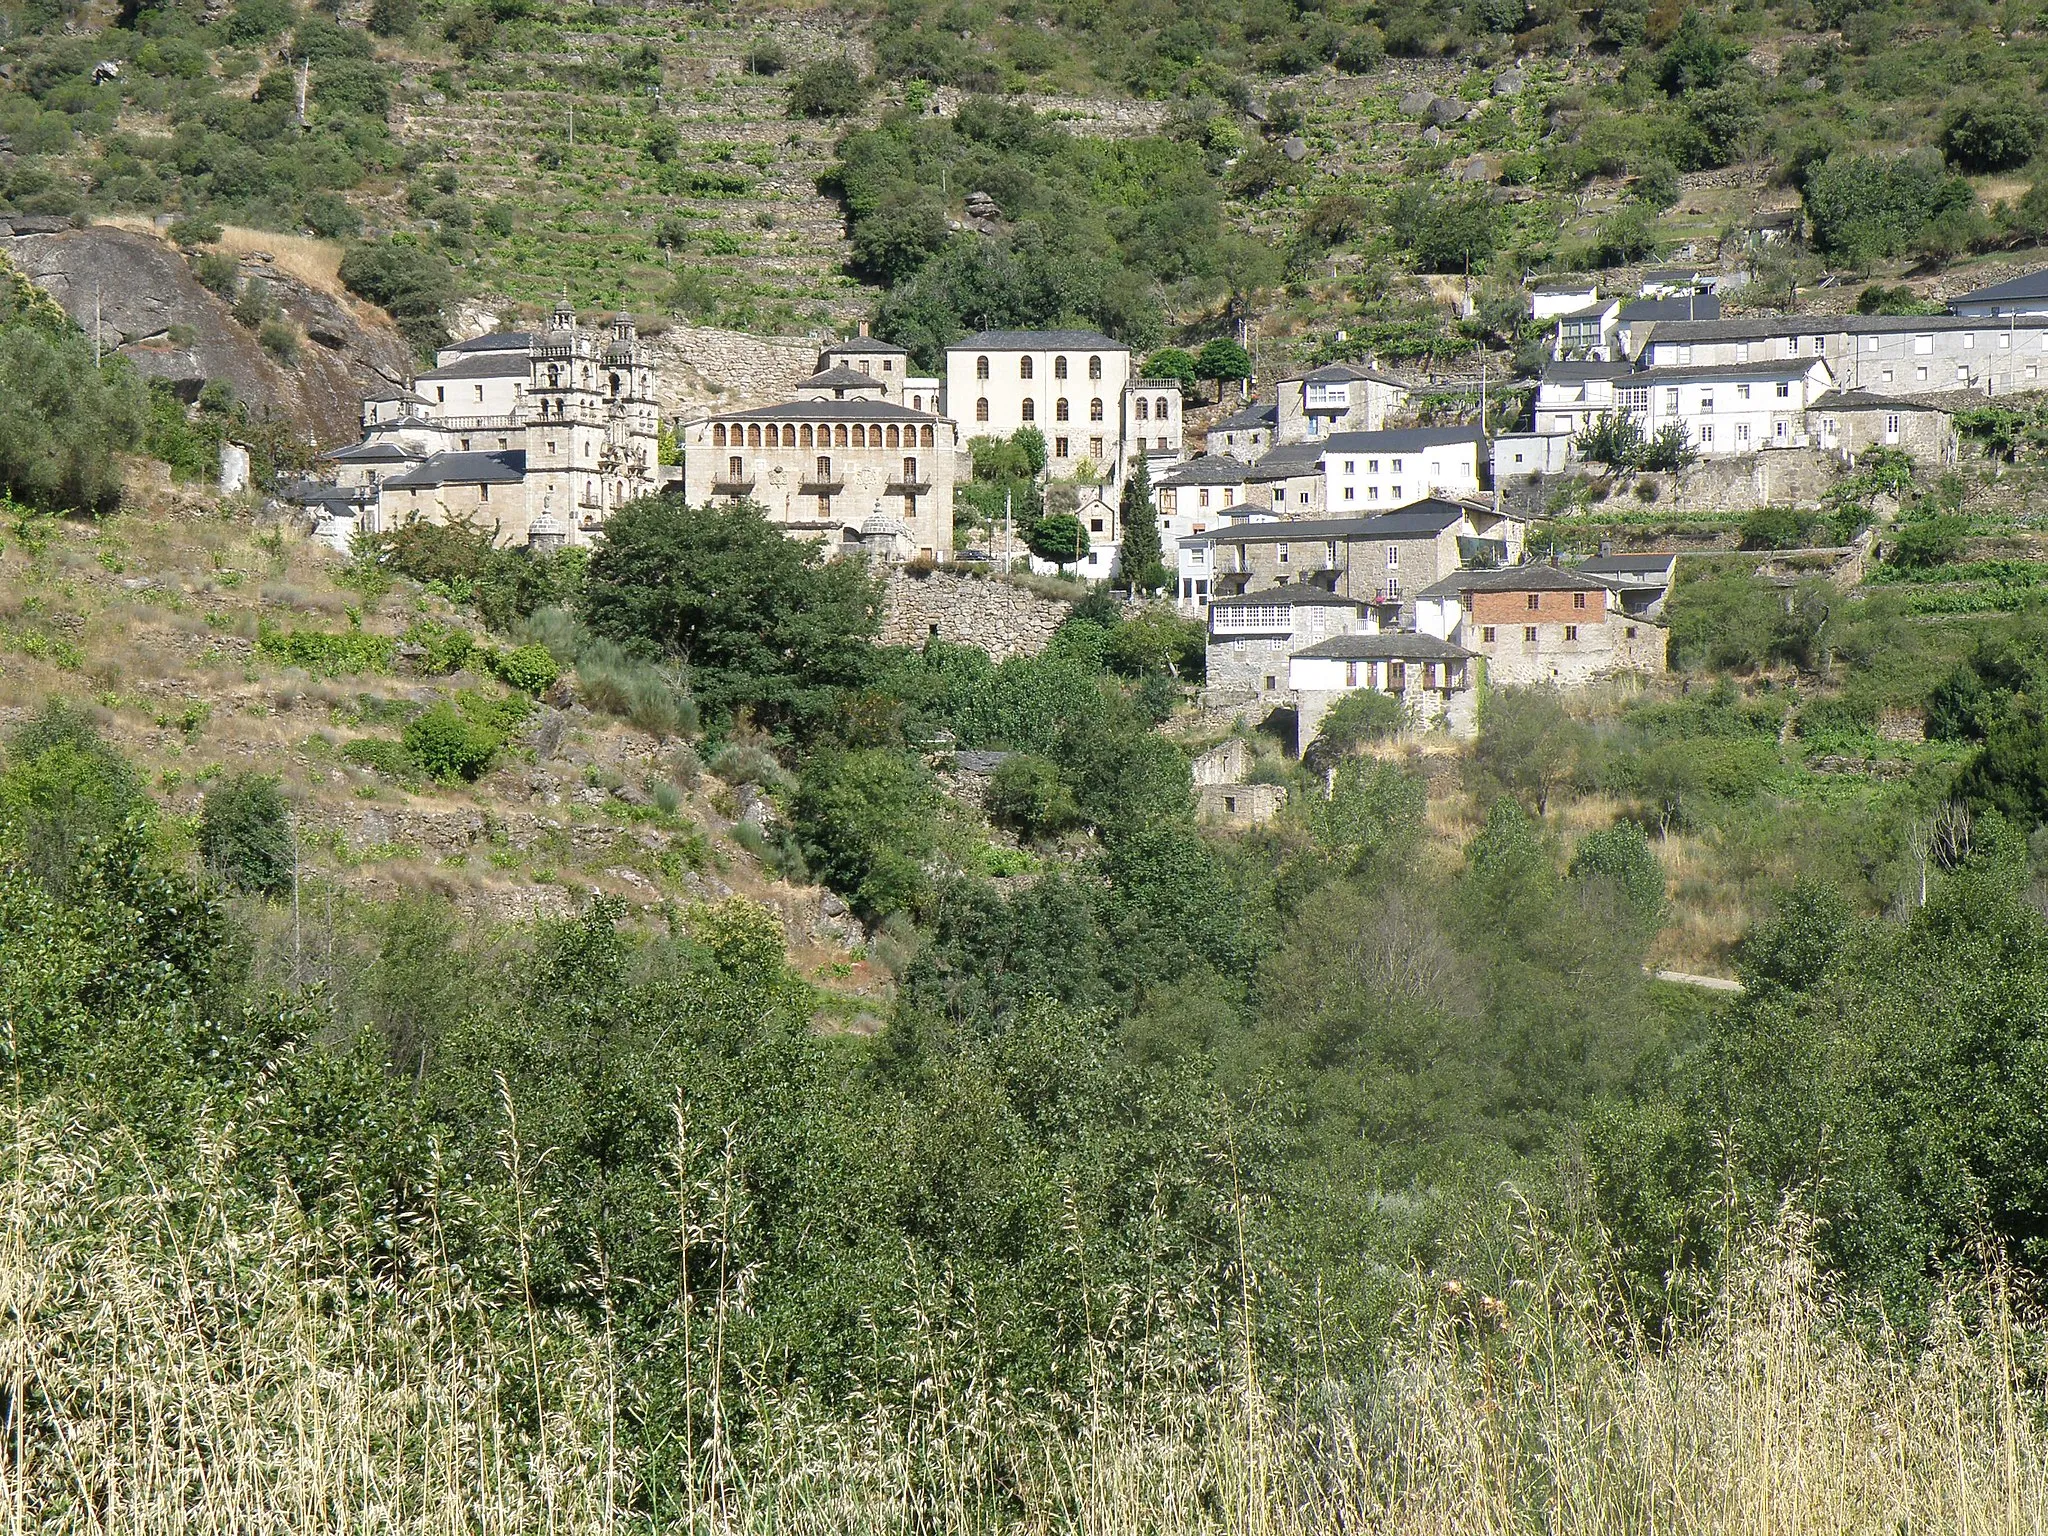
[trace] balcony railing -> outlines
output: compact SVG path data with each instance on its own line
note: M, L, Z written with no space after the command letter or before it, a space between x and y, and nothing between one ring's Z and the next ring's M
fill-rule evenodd
M726 496L744 496L752 491L756 482L752 477L741 479L733 479L725 478L714 480L711 487L713 495Z
M523 428L524 423L518 415L492 415L488 416L446 416L435 419L434 424L448 431L471 431L512 430Z

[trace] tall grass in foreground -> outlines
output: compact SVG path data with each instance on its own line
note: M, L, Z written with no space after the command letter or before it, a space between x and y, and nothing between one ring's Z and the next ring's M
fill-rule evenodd
M830 1414L807 1397L756 1389L746 1362L704 1376L743 1384L703 1392L682 1462L690 1474L670 1528L721 1531L1431 1532L2023 1533L2048 1529L2048 1445L2042 1444L2044 1351L1994 1282L1956 1300L1913 1348L1870 1345L1846 1329L1817 1282L1796 1223L1747 1246L1703 1322L1656 1350L1604 1326L1594 1282L1560 1251L1531 1240L1523 1278L1504 1303L1420 1284L1374 1379L1282 1391L1267 1384L1240 1345L1194 1360L1172 1345L1093 1360L1083 1402L1018 1402L978 1372L971 1342L935 1324L888 1374L901 1388ZM492 1289L459 1271L437 1242L456 1192L402 1225L366 1212L315 1222L282 1189L258 1198L235 1182L231 1133L203 1139L196 1165L170 1185L126 1141L32 1110L0 1119L0 1502L7 1532L591 1533L647 1529L631 1402L608 1333L530 1306L519 1282L527 1152L507 1139L509 1279ZM730 1181L679 1184L676 1217L693 1241L725 1249L738 1227ZM725 1285L682 1309L708 1364L724 1346L723 1321L748 1302L743 1254L733 1251ZM1167 1318L1173 1298L1140 1299Z

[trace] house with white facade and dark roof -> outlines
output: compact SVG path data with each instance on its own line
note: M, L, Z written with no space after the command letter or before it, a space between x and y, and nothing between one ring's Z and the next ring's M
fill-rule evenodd
M1384 630L1341 635L1298 650L1289 660L1287 680L1297 711L1297 739L1303 748L1312 743L1329 708L1348 695L1363 690L1381 691L1401 701L1412 729L1439 730L1465 740L1477 734L1479 674L1474 652L1437 637L1413 632Z
M1130 347L1094 330L988 330L948 346L940 414L957 423L964 437L1008 437L1027 425L1038 429L1047 440L1048 472L1055 479L1100 479L1113 497L1121 489L1132 453L1150 449L1151 430L1142 446L1136 432L1135 401L1125 401L1133 381ZM1150 403L1162 391L1150 380L1139 393ZM1179 410L1175 405L1169 435L1177 439Z
M2000 318L2008 316L2048 316L2048 268L2042 268L2013 279L1979 288L1963 294L1950 301L1947 307L1954 315L1973 318Z
M1319 466L1324 477L1323 507L1334 515L1354 515L1396 508L1432 497L1467 498L1479 495L1486 466L1487 438L1478 426L1453 426L1336 433L1324 440Z
M1390 416L1406 408L1412 389L1406 381L1366 364L1338 361L1280 380L1276 392L1275 445L1322 440L1337 432L1382 430Z

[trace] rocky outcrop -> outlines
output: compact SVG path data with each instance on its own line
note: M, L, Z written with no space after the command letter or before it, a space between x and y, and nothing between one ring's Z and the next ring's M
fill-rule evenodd
M928 640L979 647L995 660L1041 651L1072 611L1069 603L1040 597L1006 581L935 572L918 575L892 570L886 582L882 643L921 646Z
M388 324L257 259L243 259L242 275L264 279L280 311L306 337L294 364L281 365L233 315L223 300L198 282L178 249L147 234L104 226L27 231L26 221L15 221L0 238L0 253L61 304L90 333L97 317L103 339L150 378L169 380L189 399L211 380L225 383L255 414L287 418L325 444L351 442L359 433L361 395L367 385L404 375L411 365L407 346Z

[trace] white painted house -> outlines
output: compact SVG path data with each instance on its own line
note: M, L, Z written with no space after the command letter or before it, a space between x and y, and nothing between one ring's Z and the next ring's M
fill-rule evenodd
M1434 497L1461 499L1478 495L1488 443L1480 427L1436 427L1337 434L1326 440L1319 463L1324 482L1323 505L1328 516L1370 515Z

